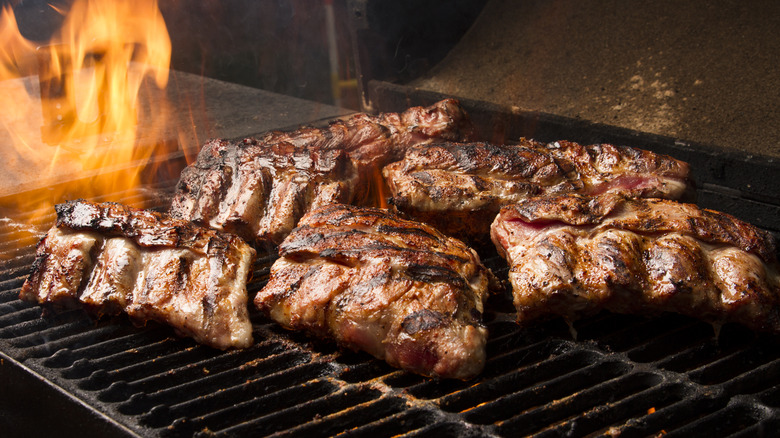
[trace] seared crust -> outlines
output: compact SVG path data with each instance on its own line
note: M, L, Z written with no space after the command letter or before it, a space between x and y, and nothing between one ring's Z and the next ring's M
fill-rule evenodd
M193 337L196 341L219 349L248 347L252 342L251 324L248 317L246 283L255 254L254 250L236 236L197 226L189 222L173 219L164 214L111 203L96 204L84 201L72 201L56 206L57 222L38 245L33 271L21 289L20 298L29 301L60 306L83 305L95 315L127 313L133 321L140 324L153 320L170 325L180 334Z
M596 194L606 192L619 192L634 196L677 199L689 189L687 164L669 157L642 150L605 144L585 146L567 141L545 144L522 138L517 144L503 145L484 143L433 143L410 148L402 160L388 165L382 170L392 195L390 202L398 210L414 218L434 225L445 233L475 241L486 238L491 222L502 206L533 196L572 193Z
M247 139L240 142L213 140L204 145L196 162L183 170L170 210L172 216L236 234L251 242L256 240L262 243L277 244L294 228L296 222L310 207L354 200L359 182L359 175L354 163L342 149L299 148L290 143L283 142L269 145L255 140Z
M121 237L131 239L136 245L147 248L160 247L177 247L206 254L209 249L239 246L243 243L237 236L197 226L190 222L174 219L163 213L135 208L117 203L94 203L82 200L75 200L56 205L57 220L55 226L59 228L68 228L74 231L94 232L109 237Z
M520 220L531 223L560 222L564 224L578 226L597 226L615 228L642 234L680 233L689 235L705 243L733 246L760 257L764 263L777 263L777 249L775 240L770 233L725 213L699 207L693 204L675 202L661 199L635 199L615 194L606 194L595 197L580 195L566 195L534 198L526 201L504 207L501 211L502 221Z
M366 351L396 367L427 376L467 379L479 373L484 366L487 331L480 321L491 275L480 262L476 253L461 242L446 236L426 225L400 219L384 210L343 205L331 205L309 212L279 248L280 258L273 265L269 282L255 297L255 305L284 327L306 331L322 338L333 338L343 346Z
M359 114L332 123L325 128L304 127L291 132L270 132L260 137L241 141L213 140L204 145L196 162L183 170L170 211L172 216L236 233L248 241L269 244L279 244L306 212L320 206L335 203L347 203L361 205L379 205L378 195L380 191L378 174L382 166L400 157L409 146L434 140L462 141L473 137L473 128L467 116L456 100L448 99L426 108L414 107L402 113L390 113L374 116Z
M780 281L775 242L771 234L726 214L668 200L652 199L634 199L609 193L594 197L574 195L532 198L503 208L491 228L491 238L511 265L510 275L519 321L524 322L543 316L556 315L572 320L604 309L621 313L677 312L715 323L737 322L759 331L780 332Z

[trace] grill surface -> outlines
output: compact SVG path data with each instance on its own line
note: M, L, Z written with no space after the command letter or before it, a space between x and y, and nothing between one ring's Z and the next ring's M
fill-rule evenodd
M31 211L0 222L0 382L4 387L0 420L17 432L62 431L69 426L83 435L143 436L280 435L311 436L370 436L374 435L431 436L598 436L603 435L640 436L657 435L770 436L780 429L780 350L776 337L755 334L736 325L725 325L715 337L712 326L670 313L653 319L604 313L578 322L570 329L561 319L522 328L515 323L510 301L505 295L492 297L486 317L490 335L486 368L480 378L467 382L428 379L396 370L366 354L340 350L332 344L281 329L257 312L252 315L256 344L247 350L222 352L173 335L172 329L154 324L136 328L124 317L95 321L81 311L53 313L17 299L32 262L35 243L54 220L54 212ZM137 191L114 194L112 200L147 208L166 210L176 180L148 184ZM266 281L272 258L257 261L249 294L259 290ZM505 277L507 266L487 249L481 255L499 277ZM37 213L46 213L33 228L17 224Z

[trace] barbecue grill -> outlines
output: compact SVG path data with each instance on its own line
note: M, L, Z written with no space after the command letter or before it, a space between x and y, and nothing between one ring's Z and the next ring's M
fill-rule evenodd
M54 220L54 212L37 205L49 188L30 191L29 202L0 210L0 400L0 427L17 435L152 436L513 436L775 436L780 428L780 339L732 324L717 328L681 315L627 316L605 312L569 325L559 319L519 327L508 294L491 296L485 318L490 333L485 371L470 382L430 379L396 370L366 354L342 350L330 343L284 330L257 312L251 313L256 344L245 350L221 352L175 336L170 328L152 323L136 328L124 316L96 321L80 310L52 311L20 301L17 296L33 262L35 243ZM488 101L460 98L485 139L531 137L541 141L571 140L586 144L603 142L640 147L690 162L700 205L731 213L780 236L780 194L776 182L780 164L773 155L747 154L730 148L538 111L525 111ZM414 76L440 61L453 44L444 40L445 49L429 50L431 57L413 64L420 71L377 77L376 70L359 63L361 95L368 111L400 111L412 105L426 105L452 95L411 85ZM287 106L297 110L253 132L245 116L239 129L229 123L235 115L215 116L227 137L239 137L306 123L322 124L343 110L263 92L259 98L274 105L247 108L266 122ZM153 166L141 174L139 187L106 194L105 199L161 211L166 210L186 159L183 154L171 154L163 167ZM354 35L375 32L376 24L367 22L376 12L371 2L352 2ZM265 285L273 255L259 257L249 287L250 295ZM258 91L210 80L204 82L210 96L251 94ZM506 277L507 265L491 248L480 248L481 258L500 277ZM474 20L482 4L461 10L457 20ZM366 47L355 48L364 62Z

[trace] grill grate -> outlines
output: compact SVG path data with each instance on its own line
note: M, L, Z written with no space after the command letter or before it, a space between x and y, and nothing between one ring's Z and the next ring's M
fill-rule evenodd
M727 324L716 339L711 326L674 314L651 319L605 313L575 323L576 341L565 323L557 319L523 328L515 324L507 297L492 297L487 322L490 334L485 372L470 382L431 380L397 370L360 352L341 351L330 343L283 330L258 313L252 314L256 344L247 350L220 352L174 336L171 329L152 323L137 329L124 317L95 321L80 310L50 313L16 298L33 259L34 244L55 217L49 213L33 228L17 226L14 221L0 222L0 351L22 369L62 389L97 415L112 419L115 435L160 436L228 436L232 435L369 436L375 434L409 436L519 436L672 435L756 436L777 431L780 414L780 351L778 340ZM265 283L272 259L258 260L249 292L256 292ZM150 208L164 209L174 187L171 182L144 189L159 192ZM501 275L507 267L492 253L485 262ZM117 200L136 205L147 198L130 192Z

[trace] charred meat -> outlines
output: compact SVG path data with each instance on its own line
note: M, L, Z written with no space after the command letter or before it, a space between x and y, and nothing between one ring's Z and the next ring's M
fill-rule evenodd
M237 141L213 140L204 145L195 164L183 170L171 209L172 216L239 235L248 241L276 245L294 228L297 221L308 209L337 202L353 202L360 179L356 165L342 149L299 148L285 142L268 145L252 140Z
M279 248L280 258L272 266L270 280L255 298L256 306L286 328L305 331L321 338L333 338L343 346L366 351L396 367L427 376L467 379L477 375L484 366L487 331L480 320L492 274L481 263L476 253L461 242L445 236L430 226L400 219L380 209L342 205L330 205L308 213Z
M410 148L403 159L386 166L383 172L392 196L390 202L396 209L413 218L433 225L445 233L473 241L487 240L491 223L503 205L515 203L527 197L568 193L598 194L605 192L621 192L633 196L678 199L688 190L688 164L669 157L642 150L605 144L585 146L567 141L544 144L523 138L518 144L499 145L484 143L433 143Z
M556 315L572 320L606 309L618 313L676 312L715 323L737 322L758 331L780 332L780 279L774 238L770 234L726 214L675 201L656 199L634 199L609 193L594 197L575 195L532 198L503 208L492 225L491 236L497 247L511 265L510 275L519 322L547 315Z
M416 107L401 113L390 113L373 116L360 114L332 123L326 128L305 127L291 132L271 132L260 137L236 142L221 140L209 141L202 149L196 162L183 170L170 211L172 216L235 233L251 242L279 244L306 212L319 206L335 203L347 203L361 205L378 204L376 181L382 166L402 156L406 148L413 145L438 140L463 141L473 136L470 120L456 100L445 100L426 108Z
M21 288L20 298L28 301L64 307L80 304L96 315L115 315L125 311L134 322L141 324L151 320L170 325L181 335L190 336L200 343L221 349L249 347L252 343L252 328L248 316L246 283L256 252L238 237L193 225L189 222L173 219L163 214L110 203L97 204L84 201L71 201L56 206L57 221L38 245L32 273Z

